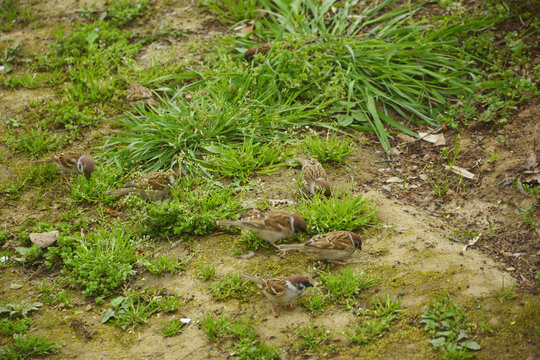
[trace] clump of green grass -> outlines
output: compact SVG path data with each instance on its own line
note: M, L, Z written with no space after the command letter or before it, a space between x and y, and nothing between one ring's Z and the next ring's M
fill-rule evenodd
M128 290L125 296L121 296L117 297L111 301L111 306L102 317L102 324L112 319L114 324L123 329L130 328L132 329L141 324L146 323L151 316L160 311L165 312L173 312L179 309L180 299L177 295L167 295L164 290L159 290L151 288L147 288L138 291L134 290Z
M328 271L319 271L318 273L321 283L321 287L327 291L332 298L339 301L348 299L358 294L363 290L373 286L377 278L370 276L363 272L357 272L351 268L348 267L335 274L333 274Z
M6 318L0 319L0 334L7 336L11 336L14 334L21 334L26 333L32 323L31 319L27 317L21 318Z
M316 326L312 323L301 327L297 328L295 332L302 340L299 345L303 348L307 350L306 352L308 355L321 350L320 346L327 340L328 336L328 331L321 326Z
M257 334L254 325L248 317L236 322L231 320L224 315L216 316L208 313L200 320L200 327L210 340L219 340L226 336L231 336L236 340L236 344L233 350L235 355L240 359L264 359L266 360L279 359L280 355L279 350L256 340Z
M211 266L199 265L199 274L196 276L200 279L207 281L213 278L215 274L216 270L215 266Z
M31 303L24 300L19 303L8 303L0 306L0 314L5 314L12 318L18 318L27 317L30 312L39 310L43 305L42 303L38 302Z
M265 174L274 171L280 166L284 165L283 159L285 155L283 153L282 147L277 144L270 144L255 142L253 138L246 139L238 146L230 146L224 145L220 147L216 146L205 148L217 154L218 155L208 156L206 160L209 168L217 175L230 177L240 180L245 183L253 173Z
M53 354L58 352L62 345L61 343L47 340L48 339L41 335L28 335L24 336L15 334L13 343L1 349L0 354L0 359L24 359Z
M164 337L168 337L175 336L181 333L183 328L187 325L183 322L181 321L183 320L174 318L164 323L163 328L162 326L161 332Z
M263 239L259 236L253 233L248 231L243 231L245 232L242 232L241 236L237 237L236 240L238 242L246 248L250 250L257 250L260 248L268 248L270 247L270 243Z
M65 281L83 289L83 295L97 297L106 296L125 283L129 277L135 273L133 266L136 260L135 250L138 245L138 241L125 231L120 224L111 228L105 228L97 229L85 236L77 235L59 237L57 246L48 248L48 259L53 262L58 261L58 256L63 266L61 273Z
M341 162L351 154L356 148L353 144L350 143L348 137L338 138L336 134L334 134L330 137L327 133L326 139L322 139L318 136L310 136L305 138L303 143L305 148L310 151L313 156L319 161L323 163L328 162L334 162L338 163Z
M310 292L309 296L303 296L299 302L307 309L314 313L321 312L329 303L329 298L325 293L324 295L318 287L316 290Z
M56 306L60 304L68 308L70 308L74 306L73 300L70 294L66 290L62 289L60 285L56 284L49 285L47 281L43 279L43 281L35 287L41 293L39 299L45 303L52 306Z
M193 189L180 186L177 192L173 191L173 198L155 202L150 204L141 211L142 224L144 233L154 237L163 238L172 236L203 235L212 232L216 229L215 220L229 218L237 214L240 210L239 203L232 189L224 188L204 183L203 185Z
M244 20L248 20L254 18L260 6L260 0L248 0L239 2L234 0L203 0L199 3L212 13L216 14L221 22L231 24Z
M511 300L517 297L515 293L514 294L515 284L513 284L509 287L505 287L504 281L504 277L503 276L502 281L501 289L496 291L495 293L495 297L502 303L505 301Z
M98 203L112 204L114 197L106 195L107 191L112 189L121 187L118 179L121 174L121 170L117 167L111 164L99 164L94 170L90 179L87 179L83 176L76 176L71 179L71 197L75 203L89 203L93 204Z
M213 297L217 300L224 300L232 298L241 300L245 300L247 295L253 292L248 290L251 286L250 281L241 277L239 274L230 274L222 276L220 280L216 281L211 285L211 289Z
M480 350L481 346L477 342L470 340L467 333L471 331L471 325L465 316L465 310L462 305L454 303L447 293L433 298L424 309L421 322L424 326L424 329L430 333L433 338L430 343L442 353L444 359L465 359L473 356L468 350Z
M362 195L355 195L351 190L338 194L335 190L331 197L327 198L321 195L308 198L301 200L295 207L295 211L299 214L306 220L308 232L315 233L320 233L338 230L357 231L378 225L377 215L378 211L371 202L363 198Z
M387 331L389 331L391 324L400 317L400 312L401 300L397 298L392 299L388 294L383 303L379 298L372 302L372 308L363 312L362 316L363 317L356 322L354 332L347 331L346 335L349 341L362 345L371 342L380 337Z
M172 256L162 255L156 257L151 259L145 258L141 260L142 263L146 268L149 272L155 275L159 275L163 274L167 272L172 275L183 271L186 269L186 265L189 259L182 259L177 255L173 254Z

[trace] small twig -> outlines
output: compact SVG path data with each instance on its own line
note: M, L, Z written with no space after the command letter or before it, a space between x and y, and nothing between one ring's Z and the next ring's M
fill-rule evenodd
M87 124L77 126L70 128L66 128L53 131L48 133L36 135L29 137L17 140L13 142L4 145L0 145L0 148L7 147L8 147L14 144L24 141L38 137L50 135L56 133L79 129L80 128L88 127L94 124L106 121L108 121L116 119L117 118L107 118L103 119L97 120Z
M430 135L438 132L442 129L442 125L440 126L439 126L422 136L416 139L406 142L399 144L398 143L398 147L401 146L416 142L417 141L421 140Z
M386 160L382 160L374 162L377 164L379 163L383 163L396 162L400 160L387 159Z

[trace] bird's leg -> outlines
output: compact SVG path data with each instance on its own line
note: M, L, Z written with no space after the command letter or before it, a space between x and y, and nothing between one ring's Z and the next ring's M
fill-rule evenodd
M288 305L291 311L293 311L295 308L293 303L289 303L289 305Z
M332 261L328 261L331 263L341 265L346 265L349 263L341 261L334 260Z
M274 307L274 305L275 304L271 303L271 306L274 317L277 318L279 317L279 312L276 311Z

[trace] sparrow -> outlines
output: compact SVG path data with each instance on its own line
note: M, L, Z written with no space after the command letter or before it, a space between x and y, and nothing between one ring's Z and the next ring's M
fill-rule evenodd
M256 234L268 242L275 247L279 248L275 243L279 240L290 238L294 236L300 231L306 231L306 222L301 216L295 213L290 213L282 211L269 211L261 216L244 220L235 221L233 220L222 220L215 222L219 226L225 225L234 226L238 226L246 230L248 230Z
M276 318L279 317L279 313L274 309L274 303L283 304L287 304L292 311L294 308L292 303L299 297L306 288L314 286L305 276L299 275L294 275L284 278L276 278L264 279L249 275L244 274L241 276L254 282L262 289L265 296L270 300L273 313Z
M288 244L279 246L279 249L283 251L293 250L306 251L312 253L319 259L346 266L347 262L342 261L351 257L356 249L361 249L361 238L356 234L349 231L334 231L329 233L317 236L303 244Z
M67 151L55 154L48 158L34 160L33 163L50 163L54 165L62 172L64 176L70 174L83 174L88 179L89 179L95 167L95 163L92 157L79 150L75 150L71 151Z
M318 193L322 193L327 197L331 195L331 190L329 185L327 181L327 176L326 172L320 163L316 159L309 157L311 158L299 158L296 160L302 164L302 184L305 191L312 195L316 195Z
M126 98L133 104L137 102L141 101L151 106L157 104L155 97L151 90L144 86L135 82L129 84L128 93Z
M152 201L162 199L168 195L172 186L176 185L177 174L169 172L157 171L158 172L153 172L143 176L135 181L125 184L123 188L107 191L105 195L114 196L120 196L127 195L131 193L135 193L142 197L143 199Z
M247 61L253 61L256 54L260 53L262 54L266 54L269 52L272 47L272 43L263 43L263 44L249 48L244 54L244 59Z

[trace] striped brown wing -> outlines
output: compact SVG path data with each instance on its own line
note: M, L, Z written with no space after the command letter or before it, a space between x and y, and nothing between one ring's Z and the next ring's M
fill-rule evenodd
M306 248L328 249L343 250L354 249L354 245L350 235L347 231L335 231L322 235L318 236L312 239L305 244Z

